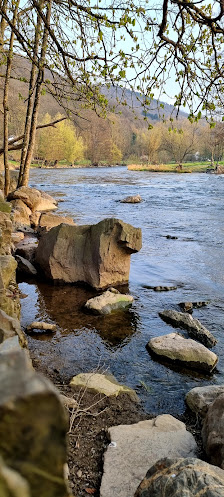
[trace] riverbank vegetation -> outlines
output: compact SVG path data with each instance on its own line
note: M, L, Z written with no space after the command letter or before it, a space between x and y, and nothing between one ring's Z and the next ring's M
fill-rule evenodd
M127 91L134 95L142 112L143 120L155 120L157 115L166 118L165 103L168 92L167 82L171 79L175 84L172 93L174 119L180 114L181 106L185 107L191 121L197 123L203 116L213 124L219 113L223 114L223 64L221 56L224 30L221 22L223 15L223 4L215 0L213 7L201 0L199 7L184 1L171 3L167 0L149 8L148 3L135 4L131 1L124 4L114 1L111 5L68 2L59 3L52 0L43 1L31 0L20 4L20 0L4 0L0 5L0 59L2 70L2 131L5 175L5 196L9 189L9 156L12 150L21 150L18 186L28 185L30 164L34 155L37 132L40 127L41 98L47 93L51 95L63 111L62 119L72 118L74 124L81 115L83 122L90 120L84 113L88 110L105 117L108 107L108 93L103 90L113 87L114 95L113 111L117 104L133 108L127 100ZM92 151L91 162L97 162L99 158L93 156L98 154L102 161L105 157L104 147L111 162L125 160L124 141L129 148L129 155L137 153L135 149L140 141L138 123L135 130L131 129L131 151L130 142L118 126L116 133L121 136L121 144L110 124L110 136L106 132L103 140L99 141L96 135L97 125L93 125L91 117L91 128L87 133L86 148ZM22 133L10 135L10 88L12 79L27 85L24 92L16 91L19 102L23 104L24 116L21 120ZM24 71L18 73L13 66L16 57L23 63ZM150 156L159 150L156 138L151 149L147 148ZM56 126L55 120L44 125L48 127ZM12 106L11 113L18 115L16 108ZM191 146L181 161L192 152ZM51 113L45 102L45 112ZM84 127L76 122L85 135ZM175 136L182 134L179 128ZM172 146L172 154L177 162Z

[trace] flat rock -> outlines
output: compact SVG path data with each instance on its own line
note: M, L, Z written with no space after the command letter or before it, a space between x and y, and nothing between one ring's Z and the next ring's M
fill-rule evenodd
M137 195L133 196L129 196L120 201L122 203L138 203L142 202L142 199L140 195Z
M202 437L203 443L205 450L210 462L223 469L224 469L224 392L217 397L209 407L206 415L204 421L202 431Z
M224 494L224 472L218 468L205 462L195 458L179 459L174 459L168 458L157 461L155 465L150 468L142 482L135 493L135 497L200 497L222 497Z
M191 339L186 339L182 336L176 333L172 333L170 334L153 338L148 342L147 347L150 351L154 353L159 357L166 358L171 361L176 361L183 364L185 366L195 369L204 370L210 372L214 369L218 361L218 357L213 352L209 350L203 345Z
M19 271L21 273L31 276L35 276L37 275L37 271L36 269L31 262L24 258L18 255L16 255L15 258L17 262L18 266L17 267L17 271Z
M190 390L186 395L185 400L189 408L194 412L204 418L207 413L209 407L214 401L218 396L224 393L224 384L220 385L211 385L200 387L196 387Z
M47 278L60 282L73 283L81 282L86 283L97 289L101 289L106 288L112 285L124 284L128 283L130 267L130 258L131 254L140 250L142 242L141 233L141 229L136 228L117 219L112 218L104 220L95 225L79 226L71 226L67 224L61 224L53 228L41 237L36 254L36 261L39 265Z
M171 310L164 310L163 312L159 312L159 316L166 322L171 325L185 329L188 331L189 336L203 343L206 347L210 347L214 346L217 342L216 338L201 324L199 320L194 318L188 313L182 313L177 311Z
M30 236L27 235L22 241L18 243L15 250L15 254L20 256L26 259L30 262L31 262L32 264L35 259L35 255L37 248L38 244L38 240L36 237Z
M156 463L157 460L166 457L195 457L196 443L193 437L186 429L184 424L170 415L162 415L153 419L144 421L131 425L121 425L112 427L108 429L110 439L113 444L109 445L104 456L104 465L103 474L100 492L100 497L133 497L139 484L144 477L149 467Z
M85 303L85 308L96 314L102 314L104 315L109 314L113 311L122 310L120 309L125 309L131 306L134 300L133 296L122 294L118 292L115 293L110 290L108 290L99 296L90 299Z
M136 392L132 389L128 387L117 382L117 380L111 375L102 374L96 373L81 373L80 375L74 376L70 382L70 387L75 388L80 387L86 390L86 389L93 392L102 394L106 396L114 396L116 397L121 394L128 394L133 400L138 402L138 398Z

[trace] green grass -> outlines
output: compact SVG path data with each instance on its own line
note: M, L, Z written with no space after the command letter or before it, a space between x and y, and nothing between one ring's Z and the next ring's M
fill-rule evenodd
M127 166L129 170L143 171L158 172L171 172L181 174L185 173L204 172L211 166L210 162L202 162L204 163L198 162L191 162L189 163L183 163L182 168L182 170L177 169L178 164L169 164L151 165L135 164L131 164ZM222 162L218 163L222 165Z

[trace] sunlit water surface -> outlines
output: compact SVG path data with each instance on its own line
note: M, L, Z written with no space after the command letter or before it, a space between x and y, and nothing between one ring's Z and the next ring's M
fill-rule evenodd
M145 409L151 413L162 413L180 414L185 410L184 397L186 392L195 386L224 382L224 301L223 238L224 231L223 216L223 199L224 176L200 174L164 174L128 171L124 168L116 168L47 170L37 169L31 171L30 186L46 191L62 201L57 212L72 216L77 224L94 224L107 217L115 217L142 229L143 247L139 253L132 255L129 288L125 289L136 298L131 310L105 317L91 316L83 313L83 305L87 299L95 295L93 290L71 286L55 286L47 284L21 283L20 288L28 297L22 300L22 324L25 326L34 320L43 320L57 324L56 334L29 338L29 345L36 357L51 369L57 369L63 381L80 372L91 371L99 367L114 374L117 379L135 389L141 398ZM160 319L158 312L164 309L177 309L180 301L210 301L208 306L194 311L194 315L216 336L219 344L212 350L219 355L219 363L214 373L208 376L157 362L146 350L146 344L153 337L173 332L173 328ZM140 194L144 201L140 204L122 204L118 200L132 194ZM177 291L159 293L143 286L177 285ZM166 235L175 236L179 239L167 239Z

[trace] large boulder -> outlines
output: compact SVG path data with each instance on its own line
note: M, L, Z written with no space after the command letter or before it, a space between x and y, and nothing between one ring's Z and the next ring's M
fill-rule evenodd
M205 418L202 430L202 438L204 447L207 454L211 463L216 465L224 469L224 393L220 394L209 407Z
M166 459L158 460L155 465L151 467L135 493L135 497L200 497L222 497L224 494L224 472L218 468L198 459L192 458L182 459L172 459Z
M40 239L36 254L36 261L40 266L47 277L56 281L60 281L68 283L74 283L83 282L88 284L97 289L101 289L113 285L126 284L129 278L130 264L130 254L139 251L141 247L141 229L134 227L119 220L113 218L104 220L95 225L79 226L71 226L63 224L53 228Z
M65 497L69 495L64 478L64 466L66 462L66 433L68 429L68 423L67 416L60 400L58 393L49 381L34 371L24 351L22 350L1 355L0 368L1 381L0 386L0 452L6 463L13 469L19 472L27 481L30 487L31 497Z
M107 315L114 311L126 309L131 306L134 300L133 296L122 294L115 289L111 288L102 294L96 297L90 299L85 303L85 308L95 314Z
M57 201L52 197L44 192L37 190L38 189L22 186L13 192L9 194L8 199L11 200L16 200L18 199L22 201L33 211L46 211L53 210L57 208Z
M209 385L201 387L196 387L190 390L186 395L185 400L187 404L190 409L201 417L204 418L207 413L209 406L213 403L216 398L224 392L224 384L220 385Z
M166 322L176 327L185 328L188 332L189 336L203 343L205 346L210 347L214 346L217 342L216 338L202 325L198 319L193 318L191 314L187 313L184 313L172 310L163 310L165 311L159 312L159 316Z
M157 337L150 340L147 345L148 349L159 357L165 359L163 358L182 364L183 366L210 372L214 369L218 361L218 357L204 346L201 344L191 339L186 339L182 336L176 333L172 333L167 335Z
M107 430L111 441L104 456L104 465L100 493L100 497L133 497L136 490L139 484L144 477L148 468L155 464L157 460L166 457L194 457L196 452L196 443L192 435L186 429L185 424L169 415L162 415L153 419L144 421L130 425L121 425L112 427Z

